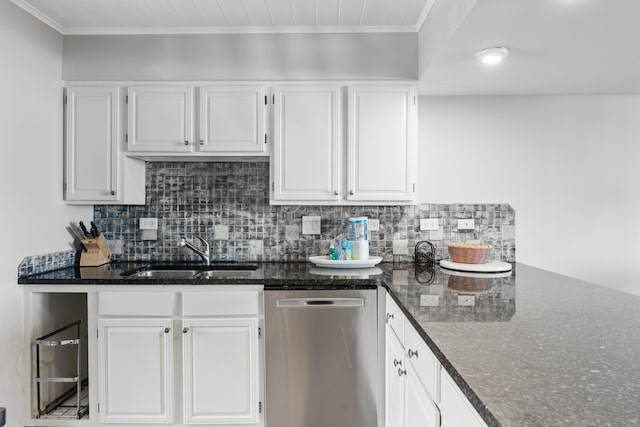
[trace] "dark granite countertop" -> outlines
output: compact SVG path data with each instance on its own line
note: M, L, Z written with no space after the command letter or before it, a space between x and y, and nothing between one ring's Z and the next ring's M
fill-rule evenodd
M448 273L438 268L418 268L411 265L381 264L376 271L330 271L318 269L307 263L264 263L248 275L210 279L147 279L122 277L122 272L142 267L149 263L122 263L102 268L78 269L71 268L20 278L20 284L156 284L202 285L207 284L264 284L265 289L306 289L386 286L446 369L489 426L625 426L640 425L640 407L636 404L640 396L640 297L634 296L520 264L516 265L514 273L505 277L483 276L476 278Z

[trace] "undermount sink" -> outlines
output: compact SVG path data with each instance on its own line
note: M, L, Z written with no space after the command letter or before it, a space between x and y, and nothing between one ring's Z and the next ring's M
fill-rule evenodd
M246 276L250 275L254 269L216 269L212 270L199 271L195 276L195 278L216 278L214 277Z
M185 270L157 269L151 269L136 272L127 276L130 277L134 277L157 278L190 278L196 275L199 272L196 270Z
M257 265L243 264L220 264L222 265L196 266L151 266L145 267L121 274L126 277L149 278L192 278L196 279L201 278L207 278L249 276L252 271L257 269Z

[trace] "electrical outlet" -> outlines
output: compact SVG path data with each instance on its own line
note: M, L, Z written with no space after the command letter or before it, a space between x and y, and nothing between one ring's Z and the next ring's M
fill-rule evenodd
M457 229L460 230L471 230L475 229L475 220L473 219L458 219L457 224Z
M309 234L316 235L321 234L321 216L302 216L302 234Z
M140 218L139 223L139 228L142 230L157 230L158 228L158 219L156 218Z
M459 295L458 298L458 305L461 306L474 306L475 304L475 296L471 295Z
M421 294L420 297L420 306L429 306L434 307L439 306L439 296L437 295L425 294Z
M393 243L393 250L392 248L393 255L408 255L408 240L394 240Z
M420 231L427 231L438 230L439 228L439 222L438 218L421 218L420 221Z
M368 230L371 231L379 231L380 227L380 224L379 219L368 219Z

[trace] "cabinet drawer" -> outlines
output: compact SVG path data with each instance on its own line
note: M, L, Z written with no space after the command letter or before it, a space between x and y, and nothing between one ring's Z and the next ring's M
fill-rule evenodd
M259 308L260 292L256 291L204 291L200 292L195 291L182 293L183 316L207 316L230 315L240 316L245 315L257 316L260 312Z
M446 426L486 427L486 424L472 406L471 404L446 371L442 370L441 383L441 394L440 407L443 426Z
M140 292L108 291L99 293L99 304L98 311L99 315L116 315L139 316L172 316L174 311L174 292Z
M437 394L439 389L440 363L412 325L405 319L405 352L408 362L412 364L415 368L423 385L428 393L434 401L438 401L439 396Z
M404 327L405 319L404 315L396 303L391 296L387 292L386 297L386 309L385 316L386 322L393 330L402 343L404 343Z

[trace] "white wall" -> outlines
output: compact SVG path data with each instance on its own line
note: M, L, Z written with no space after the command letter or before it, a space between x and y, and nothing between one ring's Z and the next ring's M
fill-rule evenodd
M2 0L0 4L0 126L3 152L0 158L0 192L3 198L1 213L2 235L3 242L0 246L0 405L7 408L7 426L18 426L21 415L21 392L30 382L28 373L22 371L20 357L29 357L28 348L21 347L23 336L22 325L22 286L16 285L17 267L24 256L69 249L70 239L65 230L66 223L77 217L91 218L91 208L66 208L62 202L62 101L61 78L62 37L8 1Z
M520 262L640 295L640 229L637 225L640 205L640 96L485 96L481 97L420 97L419 127L419 200L423 202L509 202L516 211L516 258Z
M418 36L414 33L372 33L368 34L243 34L221 35L163 35L143 36L110 35L104 36L78 35L64 36L63 63L63 80L254 80L357 79L417 79L418 59Z

